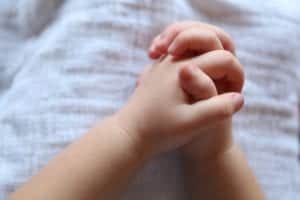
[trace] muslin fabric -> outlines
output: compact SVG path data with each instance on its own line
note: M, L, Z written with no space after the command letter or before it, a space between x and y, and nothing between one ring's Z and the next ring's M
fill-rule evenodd
M166 26L176 21L195 20L214 24L223 28L231 34L236 43L237 55L245 67L247 78L244 93L246 100L245 108L235 117L234 126L236 141L240 143L269 200L293 200L300 196L300 172L297 157L299 148L297 136L299 129L299 116L300 72L300 6L297 0L286 1L282 0L267 1L251 0L163 0L17 0L0 0L0 199L6 199L10 193L25 182L52 158L70 143L80 137L88 128L119 109L126 101L132 92L138 75L145 65L152 62L147 57L147 49L152 38ZM139 172L131 183L127 192L121 199L136 199L179 200L188 198L188 190L184 185L184 180L181 161L177 153L171 152L152 161Z

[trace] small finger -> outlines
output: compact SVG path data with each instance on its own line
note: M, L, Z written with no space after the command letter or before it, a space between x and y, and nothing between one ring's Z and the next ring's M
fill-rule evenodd
M198 101L203 99L207 99L213 96L217 95L217 90L213 81L203 72L196 66L191 65L189 66L185 66L180 70L179 77L181 86L186 93L191 97L193 101Z

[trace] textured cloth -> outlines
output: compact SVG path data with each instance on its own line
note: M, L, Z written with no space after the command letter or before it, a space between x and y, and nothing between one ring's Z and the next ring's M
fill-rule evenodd
M298 142L297 135L299 124L297 103L299 99L300 31L300 6L297 0L279 0L269 1L247 0L167 0L161 1L145 0L0 0L0 157L0 199L5 200L8 194L27 180L68 144L80 137L86 130L105 116L109 115L122 106L132 91L137 75L150 60L146 57L146 50L152 38L167 25L175 21L190 19L203 21L220 26L230 33L236 42L238 56L245 67L247 78L244 93L246 97L246 106L234 121L236 139L242 146L269 199L276 200L293 200L300 196L300 179L299 164L297 160ZM186 199L186 194L183 188L183 179L180 160L175 152L162 156L151 162L137 175L123 199L166 200Z

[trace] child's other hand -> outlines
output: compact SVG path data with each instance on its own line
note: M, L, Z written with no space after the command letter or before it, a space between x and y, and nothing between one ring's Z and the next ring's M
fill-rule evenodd
M158 58L166 54L170 54L175 57L180 59L197 55L204 54L211 51L210 54L215 54L216 60L227 60L228 65L220 68L217 61L210 63L210 70L202 69L213 81L215 83L215 87L211 88L209 92L204 93L199 90L199 83L196 70L187 69L180 76L181 85L185 91L191 98L194 102L202 99L206 99L225 92L241 92L243 86L244 78L243 70L237 59L234 56L234 44L230 36L221 29L214 26L196 22L179 22L167 27L159 36L155 38L149 50L149 56L154 59ZM214 155L224 151L230 147L232 143L231 126L231 116L227 119L213 124L206 129L202 129L198 140L194 140L183 148L186 155L194 157L207 157L207 155ZM189 79L183 77L184 73ZM215 51L218 50L223 50L223 49L228 51ZM233 66L240 66L237 68L231 67ZM213 52L219 52L219 55ZM211 145L213 139L213 143L216 145ZM208 150L205 152L202 150L204 149ZM231 63L237 63L234 65Z

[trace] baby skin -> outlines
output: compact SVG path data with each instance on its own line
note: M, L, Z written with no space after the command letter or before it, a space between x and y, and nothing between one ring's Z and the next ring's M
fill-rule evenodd
M135 91L121 110L103 120L97 124L77 141L70 145L11 196L11 200L49 200L116 199L120 198L132 176L151 159L159 154L180 148L186 168L187 185L189 186L192 199L204 199L257 200L264 199L263 194L243 155L232 139L231 126L231 117L243 106L243 97L240 93L243 87L244 75L242 66L234 55L234 46L230 37L222 30L213 26L196 22L180 22L167 27L165 31L154 39L149 51L149 57L159 60L147 68L140 77Z
M190 102L195 102L229 92L241 92L244 81L244 74L242 66L235 56L235 46L233 41L229 35L221 29L211 25L191 21L187 21L174 24L168 27L154 39L149 50L149 57L153 59L157 59L164 55L168 54L178 59L182 59L201 55L206 62L200 63L184 67L179 74L180 84L183 89L190 97ZM186 167L186 173L190 187L192 199L264 199L263 193L259 188L243 155L237 144L234 143L232 137L232 125L231 114L228 117L213 124L206 128L197 130L199 135L189 143L181 147L184 163ZM250 191L248 187L257 188ZM231 112L227 108L224 112ZM240 99L241 106L244 100ZM142 80L142 75L138 82Z

